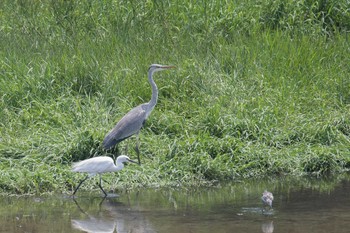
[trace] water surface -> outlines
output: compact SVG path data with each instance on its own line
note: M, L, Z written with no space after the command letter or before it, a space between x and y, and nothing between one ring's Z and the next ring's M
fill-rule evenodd
M189 232L296 232L331 232L336 233L349 232L350 226L350 177L344 173L343 175L326 179L308 178L285 178L228 183L209 188L203 188L191 189L187 188L155 189L140 190L131 192L121 192L119 197L103 198L98 189L91 193L80 192L76 198L63 195L58 195L46 197L0 197L0 232L68 232L164 232L168 233ZM265 188L274 194L273 209L262 210L261 195Z

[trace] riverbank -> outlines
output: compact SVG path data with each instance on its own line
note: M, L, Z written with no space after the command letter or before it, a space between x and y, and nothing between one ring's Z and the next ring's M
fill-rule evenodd
M346 1L329 1L325 4L315 3L309 5L300 1L266 1L260 4L250 0L242 3L203 2L199 5L184 1L180 4L146 2L142 3L121 3L112 1L66 2L42 0L33 3L6 1L1 2L0 27L0 76L0 131L0 192L21 194L51 192L70 192L80 176L69 171L72 162L99 155L117 156L129 144L128 156L135 158L135 139L131 138L120 144L119 151L105 152L101 146L104 136L129 109L151 99L151 89L147 80L147 70L150 63L173 64L178 69L155 74L155 80L160 90L158 103L140 134L142 167L131 165L117 174L106 175L107 187L111 189L171 185L207 185L213 182L267 176L291 175L296 176L312 174L320 175L346 171L350 167L349 146L350 125L349 110L350 97L349 42L350 18ZM93 180L83 187L94 189Z

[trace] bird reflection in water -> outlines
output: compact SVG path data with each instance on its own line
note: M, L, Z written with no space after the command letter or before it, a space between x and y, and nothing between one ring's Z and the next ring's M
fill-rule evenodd
M261 227L263 233L273 233L274 229L274 226L273 221L270 221L263 223Z
M156 231L152 227L149 222L142 213L136 210L132 210L129 206L123 204L123 203L115 201L115 199L108 199L104 198L99 204L99 208L97 214L95 210L95 214L90 214L83 210L78 203L76 199L73 199L75 203L80 211L84 216L78 219L76 218L71 220L71 224L73 228L79 230L83 232L94 233L109 233L118 232L116 233L133 232L142 233L146 232L151 233ZM85 209L92 209L91 205L95 203L93 201L89 201L89 206ZM85 204L88 202L86 200Z

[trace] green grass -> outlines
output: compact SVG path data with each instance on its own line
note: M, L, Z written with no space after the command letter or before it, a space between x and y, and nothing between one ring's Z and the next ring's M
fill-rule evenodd
M178 69L155 74L155 79L160 90L159 102L140 135L143 166L129 166L117 175L105 175L111 189L176 185L204 185L219 181L265 176L317 174L322 175L345 171L350 167L350 120L349 42L350 20L349 3L345 1L248 1L242 2L204 1L200 2L182 1L175 3L151 1L140 2L94 1L56 1L42 0L33 2L23 1L1 1L0 10L0 191L8 193L70 192L80 175L70 173L71 162L106 154L101 145L104 136L129 109L150 99L151 93L146 74L150 63L174 64ZM128 140L130 157L137 156L132 149L135 141L132 137ZM84 188L94 188L92 179ZM128 143L122 142L120 150Z

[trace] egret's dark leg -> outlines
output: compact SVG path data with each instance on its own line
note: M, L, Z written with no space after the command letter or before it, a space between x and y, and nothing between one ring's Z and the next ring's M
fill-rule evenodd
M101 189L105 196L106 198L107 196L107 194L102 187L101 182L102 184L102 179L100 174L100 181L98 185L100 189Z
M135 152L136 150L139 165L141 165L140 157L139 146L139 132L137 132L136 135L136 141Z
M105 197L102 197L104 198L100 201L99 206L99 212L101 212L102 208L102 204L107 197L106 195Z
M82 209L74 197L73 200L77 206L80 211L84 214L89 217L89 214L88 214Z
M83 182L89 178L89 175L88 175L83 179L82 179L76 188L73 193L73 197L74 196L78 189L79 189Z

